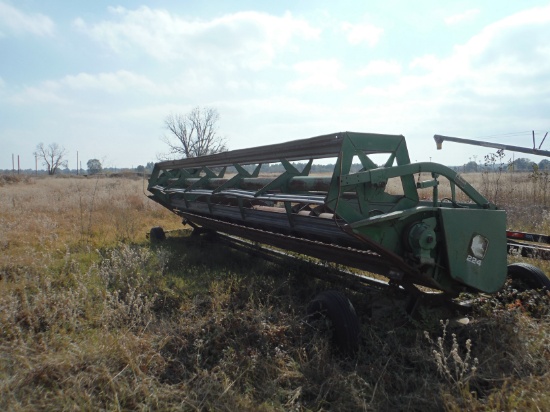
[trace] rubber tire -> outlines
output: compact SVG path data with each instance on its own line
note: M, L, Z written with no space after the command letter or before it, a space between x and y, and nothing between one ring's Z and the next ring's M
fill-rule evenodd
M550 280L542 270L534 265L523 263L516 263L508 265L508 277L513 281L518 281L525 285L525 290L534 289L545 289L550 291Z
M360 323L358 317L352 304L342 292L330 290L319 293L309 304L307 310L308 316L314 319L318 319L322 315L331 322L332 340L337 349L346 354L353 354L358 351L359 341Z
M166 235L162 227L154 227L150 229L150 241L153 243L161 242L165 240L166 239Z

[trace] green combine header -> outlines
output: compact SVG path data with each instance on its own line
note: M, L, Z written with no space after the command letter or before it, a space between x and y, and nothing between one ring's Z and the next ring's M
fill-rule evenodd
M494 293L501 288L507 277L506 215L478 192L456 172L442 165L429 162L411 163L404 136L398 135L343 132L284 143L220 153L201 157L157 163L150 179L148 189L152 194L151 198L174 212L195 228L223 233L384 276L390 283L415 290L417 285L441 291L450 297L465 291ZM334 169L329 176L315 176L310 174L313 162L320 159L333 159ZM285 170L276 176L264 174L261 167L279 162ZM448 179L451 195L441 199L438 189L441 179ZM419 190L431 188L431 200L421 200ZM377 165L371 157L375 154L387 156L383 165ZM429 180L419 181L414 178L421 173L430 176ZM397 183L398 188L389 189L389 180Z
M478 192L452 169L432 162L411 163L404 137L400 135L342 132L284 143L226 152L195 158L157 163L149 180L150 197L182 218L184 223L193 227L193 234L216 233L217 239L235 247L256 253L261 249L266 259L307 257L310 262L332 262L337 264L337 289L350 288L354 289L387 287L405 297L406 311L412 315L419 303L446 305L461 312L466 308L456 299L461 292L478 293L494 293L500 290L508 279L526 289L550 289L550 279L537 267L524 263L507 264L508 250L530 251L532 246L507 242L506 214ZM317 295L307 307L311 320L321 315L331 322L334 341L339 348L349 352L357 350L359 339L359 320L351 303L340 290L330 290ZM334 165L331 173L311 174L314 161L323 160ZM158 227L152 229L150 235L159 239L165 238L164 230ZM279 173L272 173L271 164L278 164ZM445 182L445 196L440 195L440 185ZM530 234L514 232L515 237ZM374 163L381 158L384 164Z

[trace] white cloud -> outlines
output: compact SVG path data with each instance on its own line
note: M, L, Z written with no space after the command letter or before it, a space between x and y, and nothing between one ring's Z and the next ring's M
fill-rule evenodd
M550 48L548 44L548 28L550 24L550 5L521 12L487 26L465 43L456 47L449 57L424 56L414 59L409 63L407 72L390 84L384 83L370 84L361 91L365 101L383 108L379 118L390 118L388 110L402 104L402 108L393 112L400 117L417 113L417 125L412 119L407 126L410 130L423 130L429 122L434 131L451 133L457 130L465 135L476 136L484 134L546 127L550 105Z
M348 42L354 45L362 43L366 43L371 47L375 46L378 42L384 30L371 24L365 23L358 24L354 24L347 22L343 22L341 25L341 29L346 33Z
M289 12L280 17L258 12L238 12L210 20L187 19L170 13L164 10L143 6L135 10L128 10L122 7L110 8L113 20L90 25L80 18L74 21L74 26L118 53L144 52L158 60L196 59L207 60L213 63L257 69L270 64L278 52L294 47L296 39L316 39L321 31L312 27L305 21L294 18Z
M472 20L479 14L480 10L478 9L469 9L462 13L450 16L444 19L445 23L448 25L453 25Z
M364 67L356 73L360 76L388 75L397 75L401 73L401 65L397 62L393 60L389 61L385 60L373 60Z
M60 95L58 85L51 82L45 82L37 87L26 87L23 91L12 96L10 99L13 103L18 105L37 104L45 104L49 105L54 104L56 105L69 104L69 100Z
M425 55L420 57L414 58L408 66L411 70L412 69L418 68L430 71L434 69L438 65L440 64L440 59L433 55Z
M452 55L446 58L439 58L429 55L414 59L409 65L410 69L423 68L423 73L419 75L402 77L395 87L396 92L402 88L403 93L430 90L433 95L442 95L451 96L457 93L463 94L468 92L485 96L492 95L500 100L502 95L507 95L512 99L507 102L495 101L495 103L514 105L515 97L537 88L539 93L550 93L550 48L548 44L547 28L550 23L550 6L524 11L508 17L486 27L464 44L456 47Z
M156 94L160 92L162 88L160 88L153 82L144 76L123 70L112 73L102 73L96 74L80 73L76 75L69 75L63 78L58 84L64 85L73 90L85 91L86 90L97 90L113 94L128 91L135 91L150 94Z
M473 92L485 96L509 96L512 102L519 102L516 98L522 95L542 96L550 94L550 49L548 45L548 27L550 23L550 6L532 9L521 12L488 26L464 45L458 48L453 60L467 62L467 71L464 77L468 82L468 89Z
M55 25L50 18L42 14L27 14L12 6L3 2L0 2L0 30L7 31L15 34L28 33L40 36L53 36L55 28ZM0 38L6 36L6 34L0 32Z
M145 76L140 75L127 71L122 70L112 73L101 73L97 74L81 73L74 75L68 75L58 80L43 81L40 85L32 87L26 87L22 92L17 94L13 97L13 101L18 104L48 103L57 104L69 104L76 101L85 102L87 97L92 100L91 93L97 93L111 95L119 95L137 93L150 96L166 94L170 94L171 90L165 86L156 84Z
M339 78L339 73L342 65L337 61L333 59L331 60L326 60L306 61L295 64L293 67L298 74L300 78L292 82L288 85L288 89L297 91L312 88L330 90L341 90L346 88L346 86Z

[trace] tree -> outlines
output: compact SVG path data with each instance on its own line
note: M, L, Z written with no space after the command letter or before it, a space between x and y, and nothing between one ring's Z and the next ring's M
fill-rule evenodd
M539 162L538 166L540 170L550 170L550 160L546 159L543 159L543 160Z
M225 139L217 134L217 123L219 120L219 115L217 110L213 108L208 108L202 109L198 106L185 115L177 114L170 114L165 120L165 127L170 131L170 136L163 139L165 143L169 145L169 155L186 158L202 156L222 152L227 150ZM175 137L175 142L171 139Z
M67 167L67 162L64 158L66 154L66 149L56 143L52 143L46 146L42 143L37 145L34 155L42 161L44 166L46 166L49 175L54 175L60 166Z
M93 175L94 174L100 173L102 170L102 166L101 162L97 159L91 159L87 161L88 173Z
M533 162L530 159L526 158L516 158L512 164L512 170L517 171L531 171Z
M478 172L478 164L474 161L469 161L468 163L464 165L464 172L467 173L474 172Z

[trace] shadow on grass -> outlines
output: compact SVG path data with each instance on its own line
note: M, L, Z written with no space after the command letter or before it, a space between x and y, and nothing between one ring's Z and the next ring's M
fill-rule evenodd
M547 323L539 325L527 314L510 307L508 301L494 304L490 314L483 303L470 318L470 324L449 326L442 343L451 368L466 368L459 381L439 370L434 350L424 335L425 330L436 340L441 334L440 321L450 314L441 308L422 309L414 320L407 316L400 300L382 290L369 294L346 291L362 322L360 349L354 358L343 357L332 350L327 336L304 322L307 304L320 290L339 289L339 285L316 279L313 274L320 267L291 260L278 264L232 249L207 238L168 239L157 249L168 251L170 256L165 273L179 301L170 315L179 317L172 320L170 332L162 353L169 361L160 379L167 384L196 383L195 391L222 394L238 404L245 393L252 405L261 405L267 399L280 406L311 409L328 408L347 410L370 408L388 410L440 410L444 408L477 408L496 399L506 405L516 394L512 391L502 399L495 396L502 390L503 381L499 378L515 371L522 376L544 376L548 372L540 346L535 353L525 351L526 338L532 343ZM470 356L480 358L476 375L469 365L452 364L454 355L463 356L468 339L473 342ZM217 396L205 396L202 407L218 408Z

